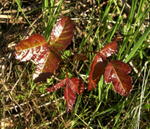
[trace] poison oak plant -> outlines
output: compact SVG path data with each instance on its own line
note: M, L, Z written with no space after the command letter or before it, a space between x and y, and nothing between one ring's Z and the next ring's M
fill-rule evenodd
M47 88L47 91L52 92L58 90L60 88L65 86L64 92L64 96L67 104L67 111L71 111L75 102L76 98L76 94L80 94L83 93L84 89L84 85L82 81L80 79L76 78L67 78L69 77L65 78L65 79L60 81L60 82L53 86L49 88Z
M36 81L41 81L46 79L50 74L55 73L55 72L58 67L61 60L60 55L60 51L62 51L66 49L67 47L71 42L73 35L73 30L74 26L71 20L67 17L63 17L59 19L56 24L52 30L50 37L50 39L47 43L44 37L39 34L35 34L29 37L28 39L20 41L16 46L15 48L16 50L16 59L20 60L21 61L28 61L30 60L35 63L36 67L36 69L33 75L33 79Z
M116 60L110 61L107 60L107 58L111 56L111 55L116 53L118 48L117 39L114 40L114 41L108 44L102 48L102 50L96 54L91 65L89 78L88 89L89 90L91 90L96 87L97 84L101 76L104 75L104 79L106 83L112 83L114 86L114 90L118 93L123 96L127 96L130 92L132 88L132 80L130 76L128 75L131 71L131 69L129 65L121 61Z
M46 42L45 38L39 34L35 34L29 37L28 39L20 41L15 47L16 51L15 56L16 54L16 59L20 60L21 61L32 61L36 65L36 69L34 73L33 74L33 79L36 81L41 81L46 79L57 70L58 67L61 60L61 55L60 51L62 51L66 49L71 42L73 36L73 32L74 26L70 18L66 17L63 17L58 20L56 24L52 30L50 37L50 41ZM116 39L110 43L106 45L95 56L91 64L89 77L88 80L88 89L89 91L95 88L101 76L104 75L104 79L106 83L112 83L114 87L114 90L119 94L123 96L127 96L130 92L132 88L131 78L128 74L132 71L129 65L121 61L115 60L109 61L107 58L116 53L118 48L117 39ZM71 111L75 102L76 98L76 94L80 94L83 93L84 89L84 83L78 78L77 77L71 78L66 77L66 78L60 81L60 82L53 86L49 88L48 87L46 91L53 92L61 88L61 87L65 87L64 91L64 95L67 105L67 111Z

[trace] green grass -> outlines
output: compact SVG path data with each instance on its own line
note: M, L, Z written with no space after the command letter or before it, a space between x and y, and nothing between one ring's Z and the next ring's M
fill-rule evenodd
M93 0L93 3L83 2L79 0L74 1L68 0L68 2L61 0L55 5L55 0L46 0L34 2L26 2L22 0L16 0L10 3L6 9L13 9L17 10L16 17L21 16L26 23L20 24L3 24L0 31L3 32L1 45L2 49L0 57L0 61L5 62L0 64L1 73L0 76L0 89L1 93L0 98L1 99L0 114L1 125L2 127L2 122L10 124L9 128L20 129L26 128L37 129L80 129L84 128L93 129L150 129L150 79L150 58L149 54L150 42L150 27L148 21L150 8L148 0L134 0L121 3L121 1L111 0L106 1L102 0ZM120 60L130 64L133 68L131 75L133 80L133 89L129 96L123 97L116 93L112 90L113 86L110 84L105 84L101 77L96 89L90 92L86 90L83 94L78 96L72 112L67 114L66 109L66 104L63 98L63 88L53 93L47 93L45 89L57 83L59 79L64 79L67 72L70 77L74 77L76 76L82 79L87 87L87 81L91 63L94 56L105 44L112 41L119 34L123 40L119 42L119 51L112 59ZM69 16L74 21L76 28L72 44L66 50L63 55L63 60L56 74L43 83L37 84L32 81L32 74L34 70L34 66L31 62L25 63L20 63L15 59L12 50L14 49L8 47L11 43L16 43L28 34L39 33L45 36L48 41L50 33L56 21L61 15ZM78 54L83 54L87 56L87 60L83 61L78 61L71 58ZM24 8L29 6L33 8L28 11L24 11ZM11 35L16 38L9 39L6 35ZM14 28L17 32L13 32ZM8 30L5 29L6 26Z

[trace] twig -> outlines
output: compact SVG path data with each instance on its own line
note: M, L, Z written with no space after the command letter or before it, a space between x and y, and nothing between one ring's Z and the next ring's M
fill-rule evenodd
M0 13L7 14L13 14L19 12L21 12L21 10L3 10L5 11L0 11ZM30 7L26 7L28 8L23 8L22 10L23 12L30 11L33 9Z
M23 17L19 16L18 18L14 18L16 17L12 15L7 15L1 14L0 17L0 23L25 23L27 22L23 21ZM6 20L7 20L7 21L6 22Z

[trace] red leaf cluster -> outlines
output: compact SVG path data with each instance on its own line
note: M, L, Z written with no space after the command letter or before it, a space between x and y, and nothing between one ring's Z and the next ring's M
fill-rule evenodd
M36 65L36 69L33 75L33 79L34 79L37 81L45 80L50 74L55 73L55 72L58 67L61 60L60 55L60 51L66 49L71 42L73 35L73 30L74 26L70 18L66 17L63 17L59 19L56 24L52 30L50 37L51 37L49 42L46 42L45 38L39 34L35 34L31 36L27 39L20 41L15 47L16 52L15 54L17 59L21 61L29 61L29 60L33 61Z
M88 90L93 90L91 89L96 88L96 86L100 78L103 74L106 66L107 65L107 61L106 58L111 56L113 54L117 52L118 45L117 44L116 40L104 46L100 52L95 55L97 56L95 56L91 65L89 77Z
M104 75L104 78L105 82L110 83L112 83L114 86L114 90L118 93L123 96L127 96L130 92L132 88L132 80L130 76L128 75L131 71L131 69L128 64L126 64L120 61L110 61L110 62L106 59L117 52L118 45L117 44L117 40L114 40L114 41L108 44L102 48L102 49L99 53L98 52L94 58L92 63L91 66L89 77L88 90L93 90L91 89L96 88L96 86L101 76Z
M89 75L88 90L91 90L95 88L101 76L104 75L104 79L106 83L112 83L114 86L114 90L118 93L123 96L127 96L130 92L132 88L132 80L130 76L128 75L131 71L131 69L128 64L126 64L120 61L115 60L109 62L107 58L116 53L118 47L117 40L114 40L114 41L104 46L101 51L96 54L91 65L90 71ZM84 86L82 82L77 78L70 78L72 79L66 78L55 85L47 89L47 91L51 92L55 91L60 88L65 86L64 95L67 105L67 111L71 111L75 102L76 98L76 94L81 94L84 90Z
M66 101L67 105L67 111L71 111L75 102L76 98L76 94L80 94L83 93L84 89L84 85L80 79L76 78L65 78L65 79L60 81L60 82L53 86L49 88L47 88L47 91L52 92L58 90L60 88L65 86L64 93L64 97Z
M57 22L55 26L54 26L50 35L50 39L47 43L44 37L38 34L35 34L31 36L27 39L20 41L15 47L16 53L15 51L16 59L17 59L21 61L32 61L36 65L36 69L33 75L33 79L37 81L41 81L46 79L50 74L55 73L58 67L61 60L60 55L60 51L65 50L71 42L73 36L73 32L74 26L70 18L66 17L61 17ZM132 88L132 80L130 76L128 75L131 71L131 69L129 65L120 61L115 60L113 61L109 61L108 58L109 57L116 53L118 48L118 44L117 43L118 39L115 39L115 40L108 44L104 46L101 51L96 54L91 64L89 76L88 81L88 90L91 90L95 88L101 76L104 75L104 79L106 83L112 83L116 92L123 96L127 96L130 92ZM76 94L80 94L83 93L84 89L84 85L82 81L80 79L76 78L67 78L69 77L66 78L55 85L49 88L48 87L46 91L53 92L61 88L61 87L65 87L64 92L64 97L66 101L67 107L67 111L71 111L75 102L76 98ZM78 55L73 59L78 60L83 60L83 61L87 59L85 55L79 54L81 55Z
M124 62L119 61L115 60L117 61L113 61L109 62L109 63L105 69L104 77L105 81L105 82L109 83L113 82L112 83L114 86L114 90L118 93L123 96L127 96L129 94L132 87L132 80L130 76L128 75L131 71L131 69L128 64L122 63Z

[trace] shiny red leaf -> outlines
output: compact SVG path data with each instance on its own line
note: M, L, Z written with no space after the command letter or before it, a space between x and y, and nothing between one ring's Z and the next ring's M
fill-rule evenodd
M90 69L89 77L88 80L89 80L88 85L88 90L93 90L91 89L96 88L96 86L100 78L103 74L107 63L106 59L104 58L103 57L99 52L94 58L94 60L92 62Z
M97 53L92 62L90 69L89 77L88 79L89 81L88 86L88 90L93 90L91 89L96 88L96 86L100 78L104 73L104 72L107 62L106 58L111 56L113 54L117 52L117 46L118 48L117 41L115 40L110 43L104 46L104 48L102 48L102 50L98 53Z
M55 73L55 72L58 67L61 60L61 59L57 54L52 52L52 51L49 50L46 54L45 52L45 55L43 55L44 53L39 56L39 59L38 57L33 60L35 62L36 66L36 67L35 71L33 75L33 80L34 78L36 82L42 81L46 79L48 77L53 73ZM37 59L36 61L34 60Z
M72 79L68 79L70 80L70 84L68 83L70 86L72 90L73 91L78 94L79 94L83 93L84 89L84 85L82 81L80 79L76 78L70 78Z
M47 43L44 37L38 34L35 34L31 36L27 39L20 41L15 47L16 51L15 53L16 59L20 60L21 61L28 61L30 60L36 64L36 68L34 73L33 76L33 80L34 78L36 82L45 80L48 76L55 72L58 67L61 60L61 56L59 51L62 50L66 49L66 48L71 42L73 35L73 24L71 20L67 17L63 17L59 19L52 31L51 36L50 45Z
M15 47L16 51L19 51L17 52L31 48L37 47L42 45L47 44L47 43L44 37L39 34L35 34L31 36L27 39L20 41Z
M52 92L57 90L62 87L66 86L64 90L64 97L66 101L67 105L67 111L71 111L75 102L76 98L76 94L80 94L83 93L84 89L84 85L80 79L76 78L73 78L69 79L71 78L67 78L61 81L55 85L49 88L47 88L47 91Z
M42 52L45 51L46 53L47 49L47 44L44 37L38 34L35 34L31 36L27 39L21 41L15 46L16 54L15 52L16 59L20 60L21 61L26 61L30 60L35 57L37 53L39 53L41 50Z
M57 21L57 22L53 29L52 29L50 41L51 46L52 46L57 50L62 50L66 49L71 42L73 35L74 24L73 23L70 19L70 18L65 16L61 18Z
M84 83L83 85L82 81L77 78L74 78L66 80L66 87L64 91L64 95L67 105L67 111L71 111L75 102L76 98L76 94L80 94L83 93L84 89Z
M66 80L69 78L65 78L67 79L62 80L58 83L51 87L47 88L48 93L49 92L53 92L56 91L62 87L64 87L66 84Z
M60 62L60 57L55 53L51 51L50 50L49 46L46 42L43 36L42 36L38 34L31 35L28 39L20 41L21 42L17 44L15 48L16 49L16 53L15 54L17 59L21 61L27 61L31 60L35 65L36 63L36 68L34 73L33 75L33 79L36 79L36 81L40 81L45 79L46 78L51 74L49 73L54 73L56 69L57 69Z
M67 107L67 111L71 111L75 102L76 98L76 94L71 88L69 84L67 84L64 90L64 97L66 101ZM70 82L69 79L68 82Z
M104 76L105 82L110 83L112 83L114 87L114 90L119 94L123 96L127 96L130 92L132 88L132 80L130 76L128 75L131 71L131 69L129 65L120 61L110 61L112 62L108 62L110 63L106 66Z
M105 45L103 49L102 47L102 50L100 52L102 56L106 58L111 56L111 55L116 53L118 48L118 45L116 40L115 40L110 43Z

